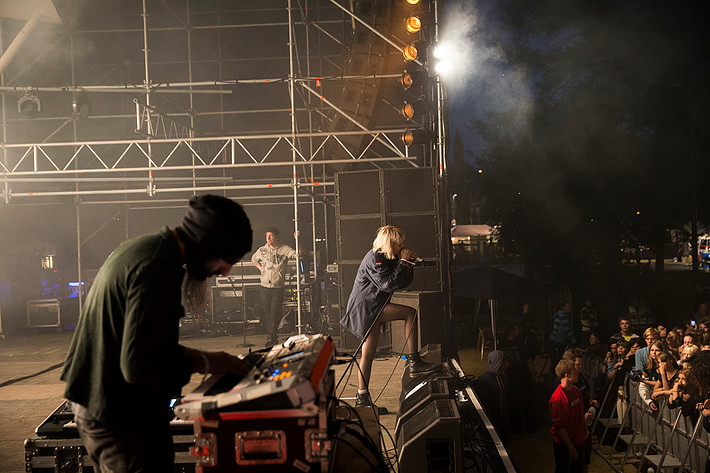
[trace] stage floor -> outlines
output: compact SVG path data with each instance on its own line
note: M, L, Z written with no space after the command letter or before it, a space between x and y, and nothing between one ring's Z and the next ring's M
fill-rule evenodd
M57 332L49 329L0 340L0 472L20 473L25 471L24 440L35 436L34 429L63 402L64 384L60 381L61 365L64 361L74 331ZM394 436L395 416L398 407L404 361L393 356L377 357L373 365L371 388L373 399L379 395L378 405L387 408L390 413L380 416L380 421ZM222 350L235 355L249 352L241 335L235 336L207 333L181 339L186 346L208 350ZM354 373L343 381L336 393L345 401L353 405L357 387L357 379ZM257 349L263 348L266 335L249 335L246 340ZM183 392L191 392L202 381L202 375L195 374ZM336 383L347 365L335 365ZM393 448L387 434L383 432L387 448ZM386 382L391 374L390 382Z

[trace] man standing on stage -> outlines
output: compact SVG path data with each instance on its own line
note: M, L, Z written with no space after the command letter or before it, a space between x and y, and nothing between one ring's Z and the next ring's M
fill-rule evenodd
M289 259L295 258L297 254L295 250L289 246L279 242L279 230L275 227L269 227L265 234L266 244L259 248L252 256L252 261L261 274L260 289L261 299L266 320L265 327L268 335L266 346L278 344L277 334L281 318L284 296L285 274ZM298 231L294 236L298 239Z
M193 196L183 223L172 229L165 227L158 233L139 237L126 241L111 253L99 271L86 299L69 351L61 377L66 383L65 396L69 401L81 437L97 472L168 472L173 470L174 452L170 423L171 417L170 400L179 396L182 387L188 383L193 372L218 374L231 373L243 375L250 369L246 362L225 352L208 352L179 345L179 323L185 312L181 300L205 299L205 278L217 274L227 275L233 264L251 249L252 233L248 218L239 204L227 198L215 195Z
M555 465L555 473L579 473L583 472L584 448L584 442L588 434L585 421L585 415L583 397L581 392L574 384L578 379L578 373L573 361L564 357L556 366L555 373L561 379L560 384L551 396L548 404L551 421L551 433L553 438Z

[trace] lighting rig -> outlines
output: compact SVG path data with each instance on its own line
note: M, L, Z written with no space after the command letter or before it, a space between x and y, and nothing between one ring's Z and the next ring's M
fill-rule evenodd
M400 115L406 120L407 128L400 138L404 146L422 145L431 141L433 135L431 131L433 126L432 109L434 95L432 89L432 81L429 75L428 51L433 41L431 2L422 0L403 0L404 5L403 34L406 39L406 44L402 50L404 61L403 71L398 80L404 97L399 108Z

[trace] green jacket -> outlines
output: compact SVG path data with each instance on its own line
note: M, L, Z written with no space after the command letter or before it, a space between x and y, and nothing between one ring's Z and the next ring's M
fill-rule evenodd
M143 425L167 422L169 399L179 394L182 386L189 382L192 371L192 361L184 355L184 348L178 343L180 318L185 315L181 302L181 290L184 274L177 240L166 226L161 232L126 241L109 256L99 272L87 296L61 377L67 383L65 393L66 398L87 408L96 419L112 426L139 428Z

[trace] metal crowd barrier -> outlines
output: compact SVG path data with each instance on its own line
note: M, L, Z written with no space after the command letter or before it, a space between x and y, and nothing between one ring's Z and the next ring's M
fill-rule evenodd
M634 381L627 375L624 382L625 408L619 417L616 404L617 398L616 392L611 393L610 385L607 380L608 388L603 390L604 396L591 427L592 436L597 435L597 429L603 426L603 430L592 448L616 471L623 472L626 464L632 459L638 461L637 471L650 467L657 471L670 471L703 473L710 450L710 436L702 426L702 415L693 423L691 417L682 416L680 407L671 410L665 398L661 398L658 411L652 411L645 403L639 393L639 381ZM594 373L601 373L601 365L589 356L583 365L583 372L590 382L607 378L594 377ZM613 442L607 452L602 449L602 444L611 428L616 431ZM611 410L608 418L601 417L602 412L609 410L603 405L614 402L614 406Z

